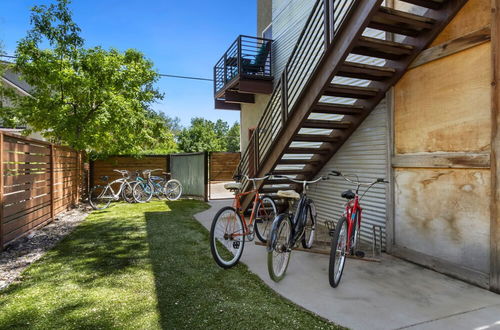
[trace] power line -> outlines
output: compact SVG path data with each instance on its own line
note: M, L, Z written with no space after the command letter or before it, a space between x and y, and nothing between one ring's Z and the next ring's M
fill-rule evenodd
M175 75L169 74L165 74L159 73L159 76L166 77L182 79L198 80L203 81L213 81L213 79L199 77L187 76ZM6 55L0 54L0 57L12 58L13 59L17 58L16 56Z
M177 75L163 74L159 74L160 76L167 77L177 78L184 79L198 80L207 81L213 81L213 79L197 77L183 76Z

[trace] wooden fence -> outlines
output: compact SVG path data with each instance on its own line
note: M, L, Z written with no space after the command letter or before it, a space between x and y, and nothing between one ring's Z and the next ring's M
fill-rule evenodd
M212 152L209 156L209 161L210 181L231 181L240 161L240 152Z
M78 202L83 184L83 173L82 154L66 147L54 145L43 141L26 138L0 131L0 250L7 244L37 228L44 226L50 222L59 214Z
M161 169L166 172L168 172L169 166L169 155L151 155L138 158L127 156L113 156L103 160L90 161L90 185L92 186L99 183L102 176L109 176L111 181L112 180L122 177L119 173L113 171L114 169L127 170L133 173L137 170L142 171L148 169ZM159 171L156 175L162 175Z

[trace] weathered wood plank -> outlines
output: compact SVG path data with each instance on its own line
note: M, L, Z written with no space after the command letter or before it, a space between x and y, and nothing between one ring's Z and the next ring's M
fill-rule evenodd
M392 157L392 167L411 168L490 168L490 153L469 153L451 152L449 153L441 153L397 154Z
M492 41L491 53L492 69L491 100L491 172L490 217L490 268L489 285L491 290L500 293L500 129L500 88L499 84L500 74L500 47L498 38L500 37L500 0L491 0L492 10L492 31L491 29Z
M491 29L489 25L481 29L453 40L447 42L427 49L420 53L418 57L414 60L410 66L411 69L438 59L451 55L476 46L491 40Z

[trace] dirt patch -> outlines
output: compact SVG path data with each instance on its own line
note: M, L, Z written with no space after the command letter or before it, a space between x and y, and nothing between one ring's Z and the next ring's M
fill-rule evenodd
M0 290L5 288L20 278L22 271L32 263L41 258L45 253L56 245L60 240L73 231L80 222L85 219L91 209L86 205L84 205L60 214L56 217L55 221L44 227L31 233L7 246L4 251L0 252Z

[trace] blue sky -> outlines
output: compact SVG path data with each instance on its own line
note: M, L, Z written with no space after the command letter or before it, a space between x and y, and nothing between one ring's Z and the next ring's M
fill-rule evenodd
M256 35L256 0L194 0L190 1L154 0L73 0L71 7L74 19L80 27L87 47L99 45L107 48L113 47L122 50L129 48L135 48L141 51L154 62L157 70L161 73L212 78L213 66L233 40L240 34ZM239 120L239 112L233 111L214 110L212 82L165 78L161 78L158 87L165 95L164 99L154 106L155 110L162 111L171 117L179 116L183 125L188 125L192 117L201 116L211 120L222 119L232 123ZM14 52L17 41L24 36L29 27L30 8L35 5L52 3L46 0L0 0L0 38L9 54Z

